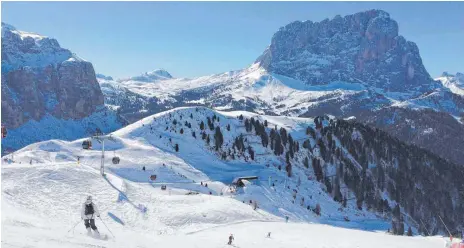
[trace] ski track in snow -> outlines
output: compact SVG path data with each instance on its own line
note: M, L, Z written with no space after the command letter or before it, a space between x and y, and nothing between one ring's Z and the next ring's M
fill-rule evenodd
M357 210L351 202L346 210L338 211L340 205L322 191L320 183L305 179L305 171L295 167L293 178L287 178L285 173L274 168L275 163L281 163L266 155L258 156L253 162L220 160L213 150L206 149L199 133L196 139L192 137L191 130L183 125L185 134L165 130L166 122L171 126L168 115L172 113L182 124L186 120L192 124L192 129L197 128L201 119L206 123L206 116L212 116L213 111L203 108L180 108L149 117L113 133L116 142L105 142L106 179L99 174L101 145L94 141L93 150L81 150L82 139L71 142L52 140L29 145L15 153L15 163L2 165L2 247L203 247L231 247L226 244L229 233L235 236L234 247L360 247L417 247L429 248L442 246L444 241L439 237L401 237L388 235L381 231L389 227L388 222L370 212ZM264 116L241 111L229 112L215 112L223 126L227 123L231 125L231 132L223 131L225 144L231 142L243 125L236 117L241 114L262 120L267 119L270 126L285 126L296 140L303 137L305 128L312 123L312 119ZM88 237L82 222L72 229L73 225L79 222L81 205L89 193L93 196L105 224L109 227L116 237L112 237L100 219L95 221L100 231L110 237L106 241ZM228 185L235 176L259 175L260 179L233 194L227 191ZM300 196L292 203L293 198L290 190L285 189L284 184L297 189L305 198L305 205L300 206ZM320 203L322 208L322 217L317 217L304 206ZM248 204L248 200L257 200L259 209L255 210ZM110 164L114 155L121 157L121 163L117 165ZM267 150L256 145L256 154L266 154ZM267 184L269 175L277 185L273 188ZM297 187L297 176L303 176L301 186ZM174 143L179 143L180 152L174 152ZM149 180L150 175L158 175L155 183ZM343 222L344 215L350 216L351 222ZM291 218L289 224L284 221L286 214ZM161 185L167 185L167 191L160 190ZM201 186L199 182L208 183L208 188ZM200 194L185 195L192 190ZM265 238L268 231L272 233L271 238ZM41 163L28 164L31 159ZM249 136L250 142L254 142L253 136ZM368 232L352 228L369 230ZM81 159L78 165L77 156Z

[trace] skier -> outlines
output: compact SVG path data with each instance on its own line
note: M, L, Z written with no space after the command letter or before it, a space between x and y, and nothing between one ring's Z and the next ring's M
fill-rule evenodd
M268 232L267 237L267 238L271 238L271 232Z
M228 245L231 245L233 240L234 240L233 234L230 234L229 238Z
M287 216L285 216L286 220L287 223L289 219L289 217Z
M92 196L88 196L86 201L83 205L81 213L81 219L83 219L87 232L88 235L91 235L91 229L92 229L98 237L100 234L96 226L95 225L95 215L100 218L100 214L98 210L96 205L92 202Z

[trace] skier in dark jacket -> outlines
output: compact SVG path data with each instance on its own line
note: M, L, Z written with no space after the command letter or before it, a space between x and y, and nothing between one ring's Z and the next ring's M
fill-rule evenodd
M87 234L90 235L91 233L91 229L94 231L97 236L99 236L99 232L95 224L95 216L100 217L100 214L98 210L96 205L92 202L92 197L88 196L86 201L83 205L81 213L81 217L84 221L85 226L87 230Z
M234 239L233 234L230 234L229 238L228 245L231 245Z

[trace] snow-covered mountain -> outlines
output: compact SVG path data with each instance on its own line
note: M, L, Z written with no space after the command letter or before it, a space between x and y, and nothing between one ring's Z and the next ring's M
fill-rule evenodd
M107 177L99 176L101 144L93 141L93 150L82 150L82 139L71 142L52 140L30 145L3 159L2 176L2 242L10 246L32 244L37 237L48 247L100 242L84 236L84 225L78 225L75 233L67 232L79 219L81 203L89 193L93 196L100 209L102 218L116 236L110 239L111 246L153 246L153 242L167 245L182 244L193 248L197 243L183 243L191 237L216 234L207 244L217 248L233 232L236 236L235 243L243 247L255 247L257 243L275 247L289 246L304 247L308 241L292 238L301 234L296 229L310 231L311 240L328 246L351 245L358 247L371 247L372 243L349 239L347 235L361 236L385 240L379 247L407 247L411 246L432 247L443 242L437 238L402 238L376 233L342 229L386 230L391 227L391 218L412 228L414 234L445 231L436 218L438 213L453 230L462 228L462 186L462 170L428 152L392 139L385 133L360 124L326 117L306 118L267 116L243 111L221 112L201 107L180 108L150 116L111 134L115 141L105 141ZM248 182L232 191L230 185L234 178L243 176L258 176L257 180ZM115 155L122 160L118 165L110 163ZM108 233L100 220L96 223L103 233ZM330 240L317 238L330 231ZM420 228L418 217L424 222L427 230ZM254 210L250 201L257 202L258 209ZM268 231L273 234L268 242L265 236ZM238 230L247 227L249 236ZM25 231L29 233L28 238L18 236ZM160 190L160 185L167 185L167 191ZM289 216L290 223L284 223L284 216ZM403 163L412 156L418 159ZM149 180L152 174L157 176L155 181ZM327 224L344 228L331 227L320 224ZM416 184L416 190L410 190Z
M114 110L104 105L104 97L96 78L92 64L80 58L67 49L61 48L57 40L37 34L18 30L10 25L2 23L2 78L1 82L2 96L2 126L6 127L9 132L8 138L2 140L2 152L8 149L17 149L31 143L51 138L74 139L87 135L97 127L108 132L121 127L122 123L117 117Z
M170 73L163 69L158 69L150 72L146 72L138 76L131 77L129 80L133 81L142 82L152 82L160 80L164 80L171 79L173 78Z
M459 72L454 75L445 72L441 75L442 76L435 79L439 80L443 85L449 89L454 93L459 95L464 96L464 74Z
M105 101L120 106L120 112L128 121L133 122L145 116L176 107L201 104L220 110L244 110L273 115L308 116L328 114L343 118L354 117L386 130L401 140L426 148L447 159L460 164L464 161L464 153L458 151L464 149L464 127L458 118L464 111L464 97L444 86L438 81L433 80L423 66L417 46L398 34L398 25L385 11L372 10L314 23L310 21L292 23L280 29L272 38L271 44L255 63L245 69L191 79L180 78L156 81L147 85L144 81L124 80L109 84L108 80L101 82L115 87L108 88L105 94ZM453 127L449 140L445 140L441 134L450 132L449 127ZM377 122L378 118L386 122ZM395 127L401 127L400 133ZM451 149L445 144L452 144ZM431 121L423 123L424 119Z

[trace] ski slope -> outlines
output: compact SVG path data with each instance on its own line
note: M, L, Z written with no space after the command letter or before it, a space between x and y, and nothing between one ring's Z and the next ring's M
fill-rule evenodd
M2 246L7 247L151 247L226 247L227 238L230 233L234 234L237 247L355 247L371 247L374 243L379 247L443 247L443 238L401 237L385 234L389 221L368 211L360 211L350 204L347 208L340 210L340 205L322 190L320 183L310 180L297 183L298 176L304 172L295 168L294 177L289 179L286 174L272 167L274 157L265 155L265 148L255 147L257 154L263 154L251 162L240 159L229 161L220 160L214 150L206 148L202 139L191 135L190 130L197 130L199 121L216 113L222 125L231 124L231 132L224 131L224 146L228 146L242 125L236 117L241 114L247 117L266 118L271 126L276 125L288 128L297 141L298 135L310 123L308 119L283 117L260 116L246 112L215 112L206 108L180 108L151 116L113 133L114 141L105 141L105 160L107 177L99 175L101 147L97 142L93 141L93 150L82 150L81 145L82 139L71 142L53 140L32 144L16 152L13 163L2 162ZM88 194L94 196L94 201L100 210L102 219L115 236L108 232L101 220L96 220L100 231L111 236L107 242L86 236L83 224L79 223L73 231L72 226L80 221L80 207ZM233 194L228 189L233 177L258 175L259 179ZM184 134L180 134L178 125L171 125L173 117L182 123L187 119L193 128L185 128ZM319 218L304 206L321 204L322 214ZM299 194L293 204L291 191L284 187L298 188ZM112 156L119 156L122 162L116 166L111 163ZM254 210L249 204L249 200L257 201L259 209ZM300 206L300 195L311 196ZM158 175L155 182L150 181L150 175ZM269 175L276 187L268 185ZM175 152L173 144L179 144L179 152ZM351 222L343 222L343 216L348 216ZM290 222L285 224L284 216L289 216ZM160 185L167 185L167 190L161 190ZM266 238L267 232L272 232L271 238ZM202 183L209 183L206 188Z

